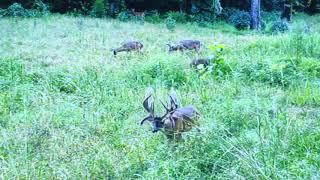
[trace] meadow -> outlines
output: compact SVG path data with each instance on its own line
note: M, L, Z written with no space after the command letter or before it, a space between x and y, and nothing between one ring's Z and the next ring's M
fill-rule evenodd
M309 16L299 13L294 18L289 32L275 34L245 30L240 32L224 22L216 22L210 27L201 27L192 23L178 24L174 32L168 31L164 23L155 24L136 22L122 22L117 20L53 15L41 18L0 18L0 179L169 179L320 179L320 16ZM164 111L158 100L166 100L169 92L175 89L182 105L194 105L201 114L199 127L202 132L192 131L183 134L183 141L176 143L169 142L162 133L152 133L148 124L140 126L140 122L147 114L142 106L145 90L151 86L155 91L156 111L159 115ZM226 47L221 54L223 63L201 76L188 66L193 58L215 56L216 52L210 50L209 45L222 44ZM166 42L175 42L182 39L198 39L204 44L200 54L193 52L178 52L167 54ZM126 40L141 40L144 45L144 53L121 53L115 58L110 50Z

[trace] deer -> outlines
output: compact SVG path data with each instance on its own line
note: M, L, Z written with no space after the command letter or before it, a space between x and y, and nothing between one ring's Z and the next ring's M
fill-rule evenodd
M208 58L201 58L199 59L195 59L190 62L190 66L197 69L197 68L199 65L203 65L204 69L205 68L210 65L210 59Z
M147 120L151 124L152 128L152 132L155 133L159 131L163 132L167 138L171 141L172 140L180 141L182 138L182 133L189 131L195 126L200 115L198 111L192 106L179 107L179 104L174 91L169 96L169 102L170 106L160 101L166 112L163 116L156 116L154 112L154 102L152 99L152 94L149 90L149 94L147 91L143 104L144 109L148 112L148 116L143 119L140 123L142 126Z
M143 44L141 42L137 41L127 41L129 42L124 42L120 47L115 49L110 49L112 50L114 55L116 56L118 54L116 53L123 52L138 51L142 53Z
M201 42L197 40L183 40L179 41L176 45L166 44L169 48L169 53L174 52L172 51L176 51L180 50L178 51L190 50L194 50L198 53L199 53L201 46Z
M144 12L139 12L135 11L135 8L132 8L131 10L134 16L142 18L146 17L145 16L145 12L143 11Z

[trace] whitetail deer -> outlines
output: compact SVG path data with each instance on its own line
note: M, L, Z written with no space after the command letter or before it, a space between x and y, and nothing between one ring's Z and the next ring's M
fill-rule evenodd
M162 117L155 116L154 109L154 103L151 97L153 92L150 91L146 93L145 98L143 102L143 106L149 115L141 121L141 125L146 121L150 122L152 126L152 132L155 133L159 131L159 130L163 132L170 141L174 139L178 141L181 139L182 132L185 132L191 130L193 126L197 123L197 120L200 115L195 108L191 106L183 107L179 108L179 104L175 92L171 93L169 96L170 106L166 105L161 101L162 104L166 111L166 112Z
M201 58L199 59L195 59L190 62L190 66L196 68L200 65L203 65L204 67L205 68L210 65L210 59L208 58Z
M143 11L144 12L139 12L135 11L134 7L133 9L131 9L132 12L134 16L142 18L146 17L145 16L145 12Z
M143 44L141 42L137 41L129 41L124 43L120 46L121 47L114 49L110 49L112 50L114 55L117 55L117 53L122 52L138 51L142 53Z
M183 40L179 41L176 45L167 44L169 47L169 53L171 52L181 50L179 51L188 50L196 50L194 51L199 52L201 47L201 42L197 40Z

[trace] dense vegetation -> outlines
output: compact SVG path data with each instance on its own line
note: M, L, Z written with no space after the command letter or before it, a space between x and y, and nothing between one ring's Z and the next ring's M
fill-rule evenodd
M152 12L144 18L135 17L123 11L116 15L117 19L67 15L51 14L47 5L38 0L32 9L25 9L32 4L13 4L0 12L0 179L57 179L75 178L110 179L144 178L150 179L320 179L320 15L310 16L298 12L290 23L279 20L279 12L263 12L263 31L248 31L249 22L247 11L227 7L219 16L199 15L170 11L162 14ZM176 91L182 105L194 105L202 115L199 120L201 132L191 131L184 134L182 143L171 143L160 133L152 134L148 125L140 126L139 122L146 114L141 104L147 87L153 87L157 98L164 99L172 89ZM168 54L166 44L186 38L202 40L203 46L200 54L193 52L177 52ZM118 46L122 41L140 39L144 44L144 53L121 53L114 58L110 49ZM189 62L196 57L211 57L215 62L206 71L190 69ZM155 112L164 112L157 100ZM232 2L220 1L224 7Z

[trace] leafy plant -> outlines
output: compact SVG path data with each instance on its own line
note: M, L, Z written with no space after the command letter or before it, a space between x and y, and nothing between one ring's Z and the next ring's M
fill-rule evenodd
M280 21L275 21L272 26L271 29L272 32L281 33L283 33L289 30L289 23L287 21L279 20Z
M248 12L242 11L235 11L229 18L229 22L235 27L240 30L248 29L250 26L250 19L251 21L250 14Z
M169 17L173 19L178 23L186 23L188 19L187 20L187 15L184 13L174 11L170 11L166 13L165 17L169 18Z
M28 11L24 8L23 8L21 4L17 3L13 3L13 4L9 6L6 10L5 14L6 16L17 17L28 17L29 15Z
M162 22L162 19L160 15L157 10L153 10L155 11L150 11L146 13L146 15L145 19L147 22L154 23L154 24Z
M226 75L230 73L231 71L232 70L230 65L226 63L225 58L223 55L223 53L226 48L227 47L223 44L218 44L214 45L209 45L209 48L212 54L213 54L213 58L210 60L210 64L208 68L204 68L203 66L199 66L198 68L200 71L202 75L201 76L202 79L207 79L211 76L210 75L218 77L221 77Z
M166 26L169 31L174 31L174 30L176 26L176 20L172 19L174 18L169 17L167 18L166 18L165 22Z
M106 11L106 6L104 0L95 0L92 8L91 13L90 11L91 16L97 17L101 17L105 16L107 12Z
M119 13L117 17L117 19L119 19L121 21L125 22L129 21L133 19L133 16L129 13L127 11L123 11Z

